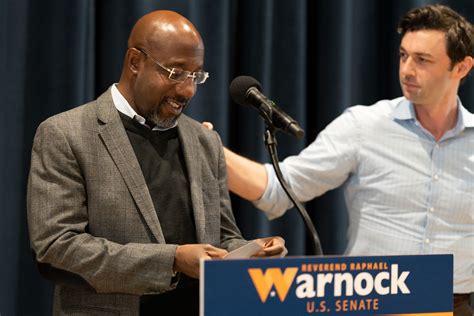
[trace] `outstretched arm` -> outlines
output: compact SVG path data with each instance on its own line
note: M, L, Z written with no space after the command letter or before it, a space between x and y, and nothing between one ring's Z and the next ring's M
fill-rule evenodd
M258 163L239 155L224 147L224 151L227 167L228 186L229 190L243 198L252 201L258 200L263 194L266 188L268 176L265 168L262 164ZM209 122L203 122L202 126L209 130L213 130L213 124Z
M246 158L235 153L224 147L224 153L227 165L228 181L229 190L243 198L251 201L255 201L261 198L266 189L268 176L265 167L261 164Z

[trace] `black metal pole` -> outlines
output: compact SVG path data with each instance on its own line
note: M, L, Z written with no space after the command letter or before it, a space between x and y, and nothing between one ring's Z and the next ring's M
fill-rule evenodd
M302 217L309 232L311 236L313 243L313 251L315 255L323 255L323 253L319 237L317 232L306 210L302 204L296 197L293 191L289 187L284 179L279 166L279 162L276 145L277 145L276 140L274 135L275 129L267 124L264 135L265 144L267 148L270 155L273 167L276 173L278 179L287 195L299 212Z

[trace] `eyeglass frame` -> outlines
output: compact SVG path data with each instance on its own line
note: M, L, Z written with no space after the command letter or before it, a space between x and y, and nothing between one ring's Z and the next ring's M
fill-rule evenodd
M148 57L156 64L169 73L168 77L167 78L175 82L183 82L187 80L188 78L192 78L192 82L195 84L202 84L206 82L209 77L209 73L207 72L199 71L201 72L193 72L178 68L173 67L171 69L163 65L159 62L144 49L142 48L136 47L132 47L142 53L147 57ZM184 80L179 80L171 78L172 75L176 73L175 71L177 70L180 69L186 76ZM196 82L196 74L199 73L203 74L204 78L205 79L201 82Z

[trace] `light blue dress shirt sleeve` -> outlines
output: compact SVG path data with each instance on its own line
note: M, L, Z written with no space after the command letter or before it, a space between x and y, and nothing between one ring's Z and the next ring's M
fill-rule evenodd
M298 155L288 157L280 165L284 177L300 201L305 202L323 194L329 190L339 187L346 180L357 165L358 153L357 145L360 140L360 137L352 109L348 109L324 129L313 142ZM256 206L264 211L271 220L282 215L293 205L280 185L272 166L266 163L268 178L267 188L261 199L255 202Z

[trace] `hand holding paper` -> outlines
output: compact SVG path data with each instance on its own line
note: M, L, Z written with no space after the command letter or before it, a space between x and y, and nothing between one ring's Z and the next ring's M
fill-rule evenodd
M283 238L282 238L278 236L274 237L270 237L261 239L264 243L263 247L259 252L254 255L256 257L284 257L287 253L288 252L285 246L285 242Z
M227 254L223 259L244 259L254 257L284 257L288 252L285 246L285 242L283 238L277 236L275 237L271 237L256 239L245 245Z

